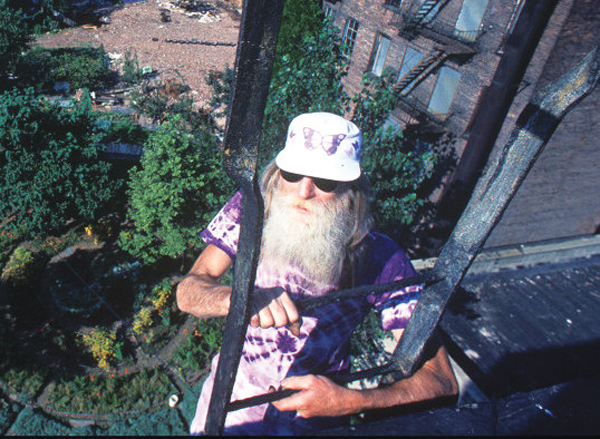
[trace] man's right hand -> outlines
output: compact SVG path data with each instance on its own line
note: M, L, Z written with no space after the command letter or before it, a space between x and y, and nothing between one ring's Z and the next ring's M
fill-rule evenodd
M286 291L279 287L264 289L258 289L252 292L251 297L252 316L250 322L251 326L266 328L273 326L277 328L284 326L289 326L294 335L299 335L299 328L300 316L294 303Z

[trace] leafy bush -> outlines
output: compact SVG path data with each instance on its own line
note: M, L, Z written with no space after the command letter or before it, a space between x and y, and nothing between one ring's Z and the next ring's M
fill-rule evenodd
M85 88L92 90L102 89L114 83L116 79L116 73L111 70L109 57L103 47L98 48L88 47L48 49L38 46L25 53L20 59L17 65L16 71L21 87L35 87L38 92L47 92L52 91L57 83L63 83L65 92L73 92L78 89Z
M222 342L225 323L225 318L199 319L190 330L185 330L185 338L170 360L170 364L182 373L186 380L191 381L207 373L212 358L220 349Z
M120 246L134 257L139 258L147 263L152 263L164 258L178 258L183 256L186 251L196 251L203 245L198 232L203 228L232 193L232 186L221 169L217 140L209 128L199 129L192 134L187 133L181 117L177 116L170 119L151 135L145 146L145 152L139 166L131 169L128 194L130 198L128 216L133 225L132 229L123 231L120 237Z
M13 434L24 436L68 436L71 430L68 426L49 417L44 414L30 408L24 408L19 414L12 428Z
M13 233L20 233L24 239L38 234L49 235L62 230L68 220L90 221L109 203L120 183L109 178L110 164L99 159L99 151L94 132L95 118L89 98L85 97L69 109L50 104L37 97L31 88L21 92L16 90L0 95L0 145L3 153L0 157L0 217L10 216L11 221L3 225L3 230Z
M11 256L8 262L4 268L0 277L3 281L10 281L14 283L20 283L28 281L31 276L31 271L37 261L33 253L29 250L23 247L17 247Z
M136 52L132 55L130 51L125 51L125 57L123 63L121 79L125 84L132 85L137 85L141 83L145 76L145 74L142 68L140 68L139 63Z
M186 436L190 433L180 418L178 411L167 407L155 412L143 413L138 416L125 419L120 422L115 422L106 430L106 434L110 436L172 436L176 435L181 436Z
M155 351L161 348L170 341L173 335L179 327L184 321L184 316L177 308L175 302L175 291L170 278L166 278L154 286L149 294L145 296L142 304L137 307L138 311L134 315L132 325L133 332L138 336Z
M8 346L3 343L0 346L4 354L0 358L0 387L3 393L11 395L24 403L28 403L34 400L35 396L39 393L48 373L47 369L41 365L31 362L31 359L23 353L17 351L14 346Z
M0 64L0 92L8 87L8 76L13 73L17 61L21 53L27 49L31 39L30 32L21 11L11 6L8 0L0 0L0 58L2 61Z
M162 404L166 401L169 394L175 389L167 374L158 369L150 370L144 369L138 372L129 372L123 375L77 376L71 380L62 379L49 385L47 391L49 397L46 403L54 410L76 413L90 413L103 414L112 413L119 415L132 416L124 412L139 410L148 410Z
M104 114L98 120L96 124L96 129L100 137L98 142L105 143L116 142L120 143L139 144L143 144L147 139L149 134L148 130L132 120L129 115L114 114Z
M265 114L261 144L261 164L265 165L283 147L289 124L294 117L304 112L326 111L342 115L348 98L344 91L341 82L346 73L347 60L342 54L340 46L339 30L330 25L324 25L320 34L306 37L298 44L302 56L283 55L279 68L274 74L271 82Z
M375 196L374 210L377 228L405 245L413 239L402 235L420 219L427 217L433 206L428 200L430 193L439 185L441 176L451 167L454 161L450 149L443 150L439 147L439 140L434 136L429 136L409 130L402 131L386 124L388 116L396 105L397 99L392 90L392 84L396 75L393 70L386 69L380 78L367 74L363 78L363 87L360 93L353 97L354 106L352 120L362 129L364 142L361 167L374 188Z
M91 353L98 363L98 367L107 371L109 370L116 360L123 358L122 351L122 347L123 343L117 340L117 336L116 331L96 327L87 332L80 333L82 343Z

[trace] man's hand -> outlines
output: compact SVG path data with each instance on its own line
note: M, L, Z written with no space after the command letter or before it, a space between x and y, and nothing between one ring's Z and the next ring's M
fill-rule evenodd
M300 417L307 418L318 416L341 416L356 413L360 410L361 405L360 398L360 392L355 391L339 385L324 376L318 375L306 375L286 378L281 383L282 388L299 390L299 392L288 397L272 403L279 411L296 411Z
M294 303L288 294L280 287L265 289L258 289L253 292L251 296L252 315L250 323L254 328L260 326L263 328L274 326L275 327L289 326L295 336L299 335L299 324L300 316Z

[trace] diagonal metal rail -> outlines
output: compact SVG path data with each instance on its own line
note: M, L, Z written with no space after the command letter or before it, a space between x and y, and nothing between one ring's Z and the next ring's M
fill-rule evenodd
M226 342L222 346L205 426L205 435L222 435L226 414L226 407L230 399L241 354L244 339L249 319L248 292L253 290L262 233L263 203L257 181L258 150L260 141L262 124L283 8L284 0L244 0L234 79L224 146L224 166L227 173L243 191L238 251L234 265L230 310L225 323Z

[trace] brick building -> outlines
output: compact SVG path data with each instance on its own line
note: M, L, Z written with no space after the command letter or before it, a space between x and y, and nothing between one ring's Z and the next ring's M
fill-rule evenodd
M385 67L394 69L398 105L388 120L402 127L412 125L428 132L451 133L456 140L455 147L459 161L444 190L438 194L440 204L450 205L454 211L446 214L451 223L460 213L481 170L490 154L505 143L513 129L515 121L536 90L573 66L598 43L594 30L598 28L600 4L591 0L325 0L323 5L327 15L333 18L349 48L350 65L345 87L350 95L358 91L363 74L381 75ZM596 146L598 135L598 90L589 96L563 121L485 246L499 246L596 233L600 220L600 203L595 187L599 177L600 151Z

